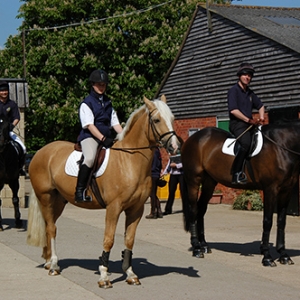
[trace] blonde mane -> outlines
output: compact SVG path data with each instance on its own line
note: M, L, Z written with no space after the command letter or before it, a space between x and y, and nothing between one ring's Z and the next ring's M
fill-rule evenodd
M116 139L120 141L122 141L127 133L131 129L133 125L136 121L144 112L146 108L146 106L144 105L134 111L130 116L125 125L122 132L117 135Z
M122 141L128 132L132 127L138 118L145 112L149 112L147 107L145 106L147 105L144 105L132 112L132 113L127 121L123 130L120 134L117 135L116 139L120 141ZM158 110L158 111L165 120L169 128L172 128L172 124L174 119L174 117L171 111L167 105L166 104L166 103L160 100L156 99L157 100L153 100L153 102Z

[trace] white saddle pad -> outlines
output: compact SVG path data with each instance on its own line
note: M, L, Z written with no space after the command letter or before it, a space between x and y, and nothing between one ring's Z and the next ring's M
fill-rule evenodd
M226 139L223 145L222 150L223 153L226 154L230 155L235 156L234 151L236 140L235 138L229 138L227 139ZM257 142L256 147L252 153L251 153L250 157L252 157L256 155L261 151L263 143L263 140L261 131L260 130L255 133L257 136ZM262 126L258 127L261 128L261 127Z
M65 171L67 175L78 177L79 166L77 162L79 161L82 155L82 152L81 152L74 150L69 156L66 162L65 167ZM106 152L104 160L102 164L95 174L94 173L95 177L97 177L101 176L105 172L108 162L110 154L110 149L106 149Z

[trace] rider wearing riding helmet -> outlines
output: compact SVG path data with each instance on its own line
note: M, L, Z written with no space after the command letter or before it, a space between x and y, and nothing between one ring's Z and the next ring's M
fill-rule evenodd
M20 120L20 112L17 103L9 98L9 85L7 81L1 80L0 83L0 115L2 114L6 116L8 119L10 123L10 132L9 134L11 139L16 142L21 146L22 150L20 148L19 159L19 169L20 167L19 174L25 177L26 173L23 169L23 167L25 162L26 152L26 148L24 144L21 140L16 134L13 130Z
M117 133L122 133L122 128L120 124L116 113L112 106L111 100L105 95L106 89L109 82L107 73L102 70L94 70L88 77L92 87L90 93L81 103L79 109L79 117L82 127L77 141L81 144L84 159L79 170L75 194L75 202L79 203L82 202L88 202L92 200L85 196L85 192L90 173L91 173L97 150L100 143L106 148L113 146L113 140L110 136L110 129L112 126Z
M246 129L253 129L253 125L264 124L264 106L260 99L256 95L249 87L249 85L254 75L255 70L250 63L245 62L245 63L240 64L238 71L237 70L238 81L228 92L227 98L230 121L229 126L230 131L234 134L235 137L239 137L238 141L241 147L240 147L233 163L232 170L233 177L231 182L234 184L245 184L247 181L247 177L243 170L245 158L249 152L251 144L251 139L252 135L251 130ZM253 108L257 109L259 114L259 119L253 120L252 113ZM252 125L252 128L248 127Z

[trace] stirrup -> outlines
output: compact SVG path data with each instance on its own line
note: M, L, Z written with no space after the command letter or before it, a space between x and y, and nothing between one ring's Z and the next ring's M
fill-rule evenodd
M81 192L78 192L76 190L75 195L75 203L81 203L88 202L92 202L92 200L91 196L86 195L86 190L88 189L84 189L81 194ZM80 193L81 197L82 196L81 198L77 198L77 195Z
M233 175L232 184L246 184L247 182L247 177L245 173L243 172L239 172L237 173L236 173Z

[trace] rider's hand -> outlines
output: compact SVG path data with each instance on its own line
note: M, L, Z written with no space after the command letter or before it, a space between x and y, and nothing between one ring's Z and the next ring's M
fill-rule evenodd
M255 126L259 124L259 118L258 120L250 119L249 119L248 123Z
M109 139L108 137L103 140L105 141L102 141L102 143L105 148L109 148L113 146L114 142L114 139L110 138Z
M258 124L260 125L264 125L264 119L258 119Z

